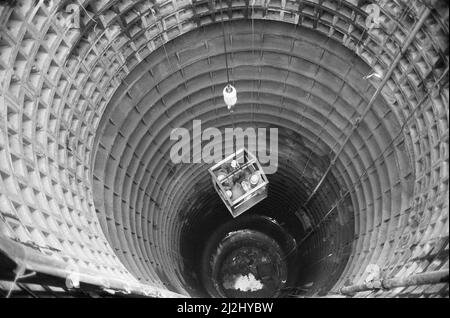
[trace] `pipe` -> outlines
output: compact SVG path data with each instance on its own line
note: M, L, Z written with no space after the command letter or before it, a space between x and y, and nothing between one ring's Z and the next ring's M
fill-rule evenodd
M68 264L55 258L50 261L44 257L41 253L26 247L19 243L1 234L0 235L0 251L2 252L19 267L21 266L26 270L44 274L54 277L58 277L64 280L71 274L71 270L67 269ZM186 296L157 287L142 284L137 281L127 281L115 278L111 276L106 278L100 277L98 272L94 272L86 268L82 268L78 274L81 282L92 285L98 286L104 289L118 291L125 291L128 293L149 297L164 298L184 298Z
M449 67L447 67L440 77L433 85L428 91L428 92L417 104L409 114L404 121L398 133L392 140L382 153L375 159L373 161L370 166L365 169L363 173L357 179L353 184L351 189L347 190L345 194L341 196L331 208L311 230L302 238L298 244L298 246L302 245L322 224L335 210L341 203L351 192L361 180L380 158L382 158L387 150L394 145L394 143L400 136L403 132L407 126L413 116L416 112L421 106L428 98L431 92L434 88L439 86L441 81L446 78L449 71Z
M400 61L406 51L415 38L418 32L419 31L429 15L431 11L427 6L421 15L419 21L415 25L413 29L409 34L402 47L386 73L382 81L378 87L373 95L364 111L353 126L351 131L347 136L342 145L336 153L334 157L331 161L323 175L318 183L303 205L302 207L305 208L317 192L325 180L329 172L330 172L336 161L353 134L357 129L362 121L370 111L376 99L390 78Z
M444 283L449 283L449 270L448 270L435 271L412 275L406 277L386 279L379 280L372 282L370 282L348 286L341 288L340 293L342 294L351 296L359 292L376 290L381 289L387 290L399 287L404 287Z

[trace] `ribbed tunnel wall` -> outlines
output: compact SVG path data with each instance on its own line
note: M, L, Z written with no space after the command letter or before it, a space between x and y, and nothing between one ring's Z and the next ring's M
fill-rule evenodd
M25 261L28 268L63 277L75 267L85 274L81 280L97 285L168 297L166 289L183 294L192 293L189 256L182 245L195 232L206 211L222 215L204 165L172 165L169 157L171 128L191 126L193 119L201 119L204 127L231 127L221 94L226 79L222 31L220 23L220 2L196 1L81 1L91 17L81 9L81 29L58 28L56 15L70 2L55 5L50 1L14 1L1 5L0 76L1 81L0 188L0 232L3 250L19 263ZM363 282L368 264L378 264L387 278L448 268L448 7L433 9L365 118L359 120L381 80L365 77L375 71L383 77L425 8L419 0L406 4L392 1L377 1L382 10L381 28L369 30L365 27L366 1L272 1L266 2L223 1L232 80L240 95L235 124L244 127L279 127L279 171L268 177L271 185L269 198L259 205L257 213L271 215L296 225L292 230L302 243L300 249L300 284L314 283L308 294L336 292L345 284ZM382 292L378 295L435 295L449 290L446 284ZM331 163L331 172L306 208L302 206ZM317 229L306 240L305 218ZM350 135L336 162L331 161Z
M202 120L202 126L231 127L230 118L221 98L221 89L226 82L222 32L220 26L204 28L201 32L192 32L173 42L165 50L160 50L130 74L130 89L118 90L99 127L100 143L95 161L94 180L94 196L104 217L103 222L115 247L126 253L123 257L140 277L147 277L149 268L140 264L142 258L148 262L147 251L155 260L156 266L172 271L173 277L180 264L178 260L180 239L179 234L185 219L194 223L205 211L200 209L178 216L181 212L188 212L182 204L187 200L205 200L202 193L207 192L214 194L207 171L208 165L188 165L183 167L171 164L170 149L173 144L169 139L171 127L192 127L192 119ZM369 82L360 80L371 70L348 50L340 49L336 42L303 29L295 30L275 22L255 23L253 35L250 23L236 22L226 30L234 35L230 46L232 78L239 91L239 108L234 116L236 125L246 127L280 126L286 129L280 130L279 171L270 179L272 194L264 203L272 203L279 214L287 213L294 214L313 190L330 161L329 156L343 140L374 91ZM379 100L368 118L339 159L334 172L337 178L329 178L307 212L318 221L346 191L399 132L399 123L384 101ZM354 210L372 213L375 198L383 191L391 191L391 195L380 202L379 210L400 211L407 209L412 195L412 171L404 149L399 148L398 152L392 151L375 169L373 178L366 181L361 189L354 194L355 209L349 200L343 202L334 216L342 228L321 228L325 237L337 235L333 261L339 264L354 225L343 226L352 219ZM329 244L317 242L305 255L327 246L326 250L316 254L323 257L331 253ZM252 54L252 44L260 49ZM359 220L365 228L367 220ZM178 68L171 68L171 63L178 64ZM342 243L339 236L348 236Z

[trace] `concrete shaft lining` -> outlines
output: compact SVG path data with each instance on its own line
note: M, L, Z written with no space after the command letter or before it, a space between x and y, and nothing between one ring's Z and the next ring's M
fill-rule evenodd
M153 232L143 221L141 229L134 214L120 213L132 207L137 212L152 206L152 199L171 211L179 211L182 201L201 188L188 189L186 183L178 182L170 186L161 179L168 173L166 162L143 141L138 144L148 127L164 128L153 142L164 144L162 134L167 133L169 118L175 123L186 122L198 115L213 124L226 113L219 103L224 77L221 36L217 31L218 3L203 1L81 1L93 20L81 9L81 30L57 27L56 20L57 5L40 1L33 7L29 1L17 1L15 8L0 4L1 35L0 46L1 113L0 158L0 233L24 246L26 253L37 253L49 261L55 261L63 273L71 263L106 280L121 280L120 286L132 285L135 290L145 289L141 283L165 288L166 279L159 277L151 263L155 258L174 277L179 277L176 262L181 226L176 214L151 214L159 228ZM345 200L340 215L353 215L355 232L347 266L337 278L335 290L349 282L364 281L366 265L378 263L388 275L403 275L445 267L449 259L442 256L448 246L448 86L428 92L448 67L448 16L434 9L382 92L387 103L380 99L339 159L330 179L308 211L310 217L317 223L340 196L339 187L349 188L395 136L422 97L431 94L408 122L405 132L351 194L351 206ZM329 164L323 157L336 150L378 84L375 79L365 81L359 80L373 70L384 73L424 5L414 0L405 16L401 5L393 1L379 1L383 17L380 29L366 30L364 6L354 2L270 1L268 9L258 0L253 9L245 2L230 1L223 17L234 22L227 24L232 55L233 77L243 93L239 123L276 124L286 128L282 135L287 144L296 139L291 135L298 132L308 153L282 153L281 159L288 166L294 154L300 171L312 157L319 172ZM332 232L322 228L310 240L305 253L314 253L318 261L327 255L328 248L321 240ZM335 84L350 63L348 56L365 70L366 74L355 72L342 88ZM308 182L287 181L302 190L288 208L295 208L315 186L313 178ZM396 290L382 295L437 293L440 285ZM195 180L203 180L204 171L199 169L180 169L180 180L191 174ZM151 248L138 239L139 233L156 241L158 248ZM130 148L138 147L134 158L122 139L130 137ZM170 284L184 292L177 278L169 278ZM277 202L287 201L288 196L276 190ZM328 263L320 271L327 274L337 269ZM316 51L326 55L327 67L323 67ZM198 46L183 49L196 35ZM103 155L105 160L94 165L94 158ZM252 25L255 33L254 41L249 41ZM30 247L24 244L31 241L38 246ZM297 36L302 36L304 41L292 41ZM282 168L281 175L286 177L289 172ZM154 115L161 118L152 126ZM151 8L156 9L156 19L152 16ZM259 54L258 66L252 59ZM162 110L170 105L169 115ZM280 36L277 30L289 30ZM172 64L168 67L166 51ZM168 232L176 235L167 239Z
M201 32L203 42L195 47L200 35L198 31L187 34L179 41L175 40L164 50L160 50L131 74L135 81L131 85L136 88L132 93L114 96L106 112L112 114L102 118L98 131L102 131L95 164L94 196L101 202L97 207L105 216L102 223L108 230L114 247L140 256L140 249L134 250L129 242L133 240L137 246L136 237L128 233L148 221L162 226L156 235L142 233L143 241L139 245L146 260L146 253L156 254L157 262L167 270L180 266L171 253L161 255L145 246L150 242L169 250L178 251L180 225L175 216L180 210L181 203L189 198L188 190L195 185L194 197L211 188L206 165L199 167L188 165L179 168L170 164L169 152L172 144L168 139L172 127L190 126L193 119L200 119L205 126L231 126L230 119L221 98L221 89L225 84L224 57L216 55L223 42L220 26L204 28ZM232 79L239 91L240 101L235 117L239 125L248 126L256 122L284 127L299 133L292 138L284 131L281 145L299 143L299 139L305 139L303 147L290 149L290 155L297 159L281 169L278 177L290 181L284 188L274 188L273 193L299 188L309 194L330 161L325 162L328 154L340 144L373 92L371 85L355 80L363 77L370 70L348 50L337 51L335 42L302 29L294 32L280 24L256 23L254 30L265 29L264 38L258 31L254 32L256 39L253 44L264 49L251 57L251 28L249 23L235 22L232 32L235 39L230 47ZM337 175L341 175L340 190L350 189L357 179L392 139L386 131L395 135L398 124L395 116L387 114L388 106L380 99L370 117L371 121L364 121L359 133L355 134L338 164ZM383 177L407 188L412 179L404 180L405 176L412 173L409 163L393 151L376 173L379 179L364 183L360 191L354 191L354 197L363 197L355 204L362 215L368 210L377 196L389 190L389 184L383 184ZM309 214L317 223L339 198L338 186L334 180L335 188L331 193L322 192L317 207L311 208ZM168 60L178 51L181 57L189 49L191 59L183 59L172 75L166 75L170 64ZM303 175L303 181L289 180L294 166L301 170L314 170L316 179ZM139 277L145 277L145 266L141 266L127 253L124 259ZM393 196L406 197L400 201L408 202L412 193L402 192L397 187L392 189ZM396 159L405 167L404 175L396 176L397 171L391 171ZM408 207L390 201L382 203L391 210L403 210ZM292 202L288 213L296 212L300 204ZM306 164L310 151L317 159ZM295 54L291 48L301 45L303 49ZM288 149L279 150L282 159ZM184 216L194 220L200 215ZM361 219L363 227L372 226ZM279 205L288 198L279 198ZM294 192L293 198L302 196ZM144 218L133 217L134 213ZM150 82L148 73L153 74ZM250 105L258 105L256 110Z

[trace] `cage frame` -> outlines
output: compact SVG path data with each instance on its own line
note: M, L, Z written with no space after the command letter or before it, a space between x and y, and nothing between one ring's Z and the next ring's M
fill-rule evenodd
M212 179L214 188L222 200L233 217L235 218L240 215L266 198L267 198L267 194L269 181L261 165L255 156L244 147L240 149L224 158L208 169ZM224 180L229 179L237 173L253 165L255 170L259 172L262 180L262 182L255 187L238 198L234 200L225 195L226 191L222 184ZM239 161L240 157L244 159L244 164L240 163L239 167L226 175L222 181L218 180L216 175L214 172L218 170L223 165L230 162L234 159ZM245 203L251 203L246 205ZM254 200L250 199L254 198Z

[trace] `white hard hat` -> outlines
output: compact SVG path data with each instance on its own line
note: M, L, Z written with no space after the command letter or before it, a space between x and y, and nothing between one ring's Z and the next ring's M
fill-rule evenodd
M254 173L250 178L250 183L253 185L255 185L259 183L260 179L260 175L258 173Z

